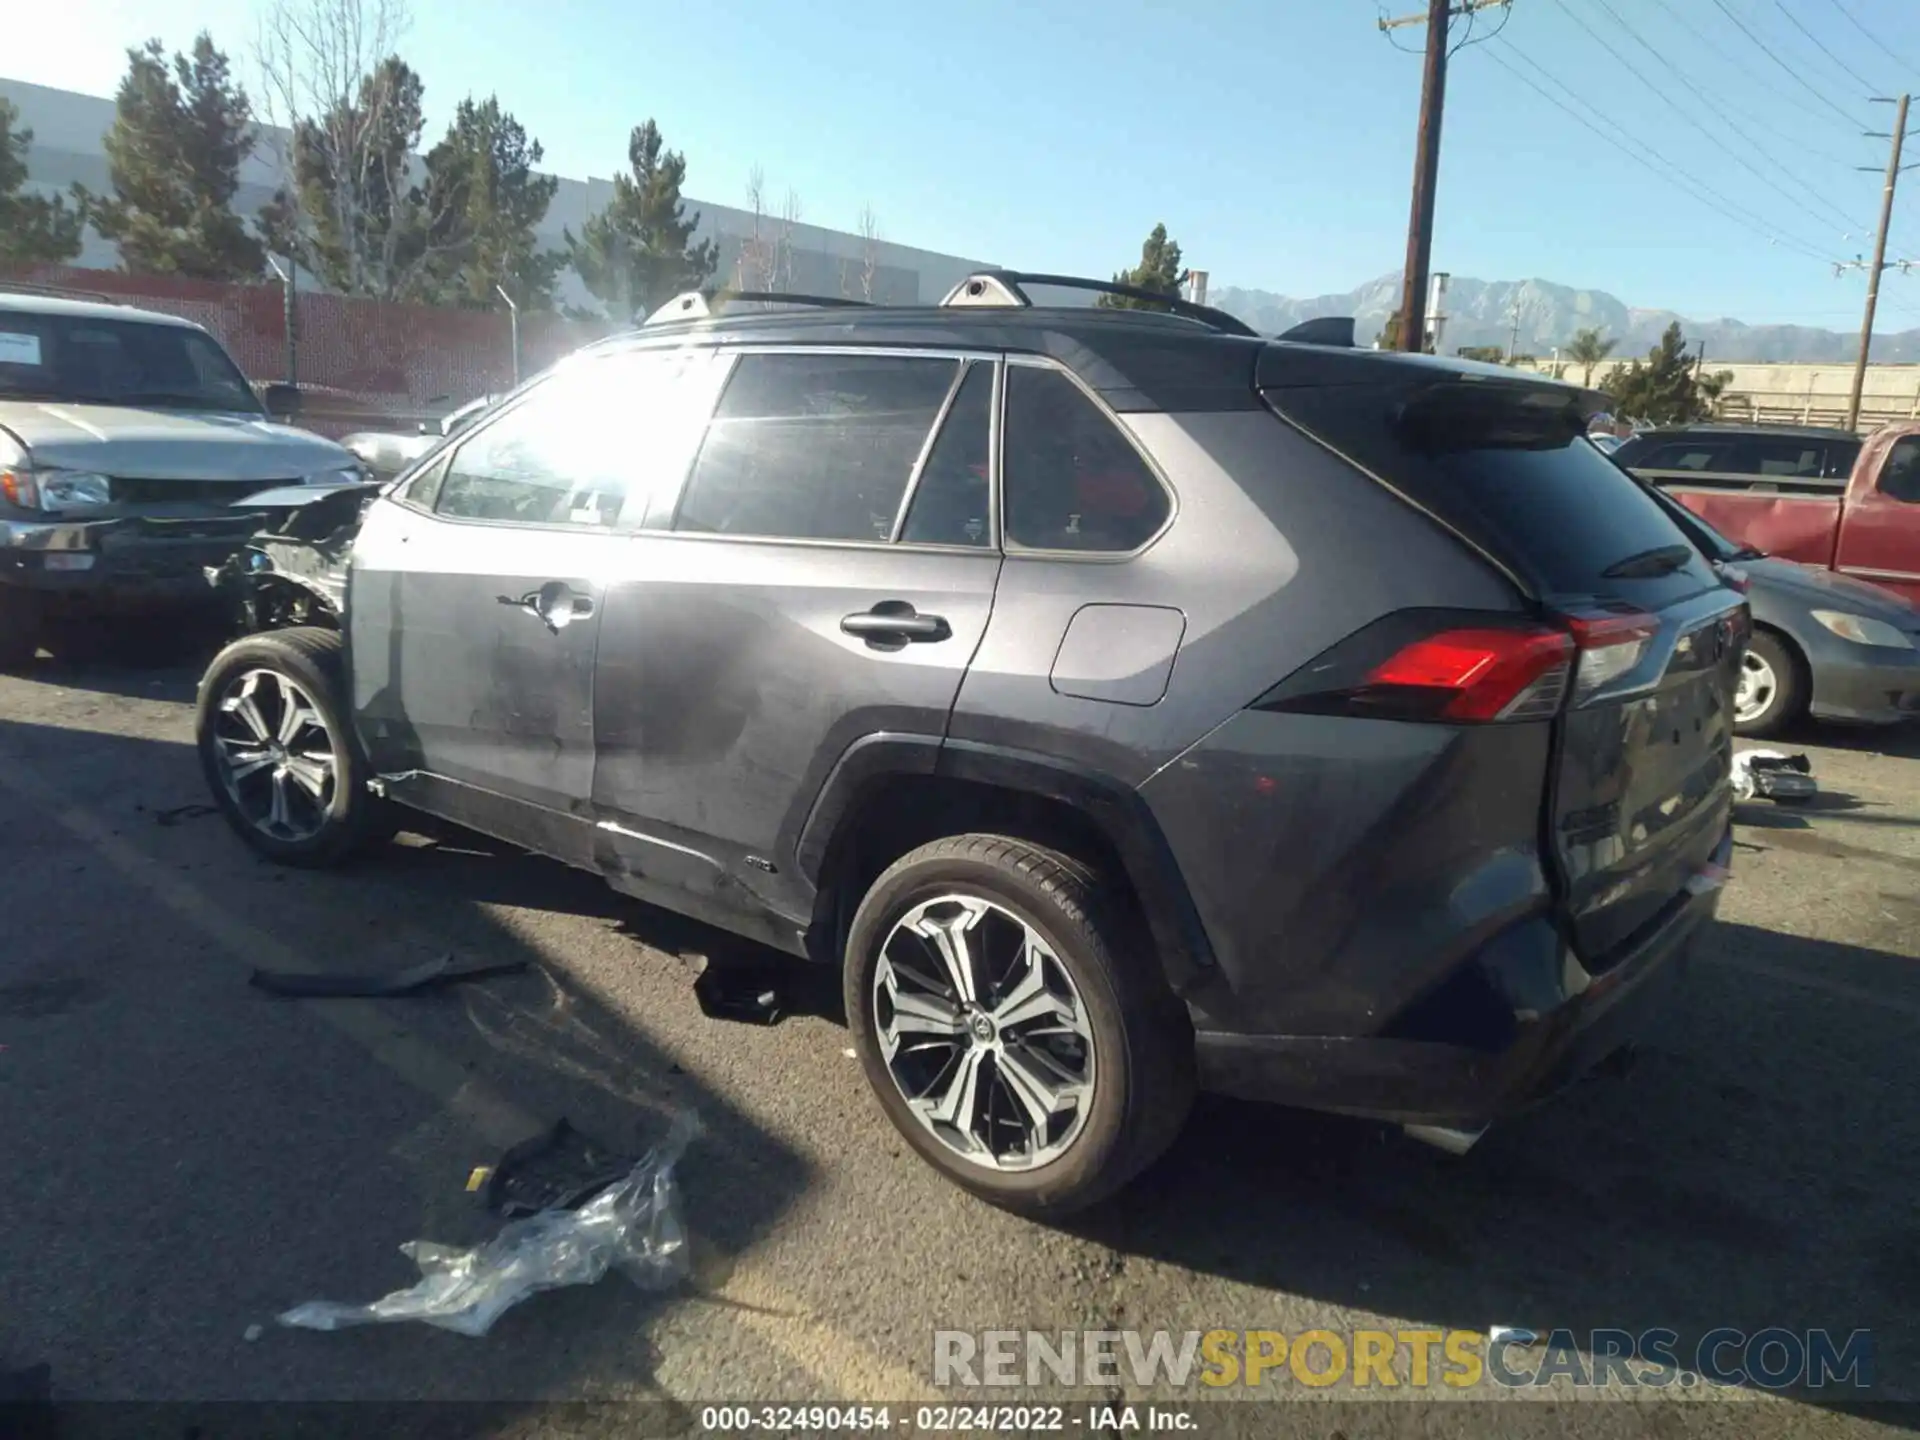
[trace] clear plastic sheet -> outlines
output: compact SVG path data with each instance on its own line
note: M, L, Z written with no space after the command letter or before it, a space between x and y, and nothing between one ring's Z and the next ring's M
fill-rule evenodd
M673 1170L700 1127L692 1113L676 1114L667 1136L624 1176L573 1210L551 1209L506 1224L493 1239L469 1251L418 1240L400 1246L421 1271L419 1283L366 1304L311 1300L276 1317L282 1326L326 1331L367 1324L419 1321L468 1336L484 1336L504 1311L538 1291L597 1282L613 1267L645 1289L667 1289L685 1276L689 1264Z

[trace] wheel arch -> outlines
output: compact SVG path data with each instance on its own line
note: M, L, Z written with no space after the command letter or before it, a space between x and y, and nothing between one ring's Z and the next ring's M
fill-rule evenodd
M877 734L853 745L830 773L796 840L795 859L816 893L807 946L814 958L839 963L852 914L869 883L896 857L932 839L969 832L1001 833L1063 850L1102 868L1122 881L1137 918L1150 934L1162 973L1176 994L1187 993L1215 974L1211 946L1174 855L1145 801L1133 788L1053 756L985 744Z

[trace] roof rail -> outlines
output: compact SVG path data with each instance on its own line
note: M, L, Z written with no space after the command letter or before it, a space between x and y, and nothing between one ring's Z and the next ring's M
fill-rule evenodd
M642 327L679 320L703 318L718 314L735 303L773 303L824 308L868 308L868 302L849 298L766 291L695 290L682 293L649 314L642 323Z
M942 307L963 307L1025 308L1033 303L1023 287L1041 285L1098 292L1153 303L1176 315L1201 322L1222 333L1257 338L1258 332L1231 314L1215 308L1120 282L999 269L975 272L949 292L941 303Z
M1292 327L1277 337L1281 341L1322 345L1345 348L1355 348L1355 321L1353 317L1329 317L1311 318Z
M62 298L79 298L127 307L128 303L125 297L72 287L50 285L10 280L0 280L0 293L20 293L44 295Z

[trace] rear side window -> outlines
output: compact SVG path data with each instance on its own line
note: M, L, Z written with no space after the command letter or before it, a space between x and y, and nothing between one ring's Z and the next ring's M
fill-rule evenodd
M1585 419L1546 387L1439 384L1409 393L1391 386L1276 391L1276 401L1289 417L1352 457L1487 551L1542 596L1614 598L1655 609L1717 582L1692 541L1630 475L1581 439Z
M1171 512L1171 499L1144 459L1108 416L1069 377L1049 367L1011 364L1008 368L1003 451L1005 526L1008 542L1025 548L1103 553L1126 553L1142 547L1164 526Z
M1920 436L1910 436L1898 440L1893 446L1883 467L1878 486L1879 493L1891 499L1920 506Z
M956 359L872 355L787 353L742 355L714 414L675 521L675 530L742 536L849 541L889 541L911 475L960 370Z

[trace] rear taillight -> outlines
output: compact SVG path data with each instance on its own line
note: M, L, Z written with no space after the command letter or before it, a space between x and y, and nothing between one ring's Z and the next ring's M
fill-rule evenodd
M1576 706L1605 686L1634 670L1643 660L1660 626L1657 618L1636 610L1568 615L1566 619L1579 653L1573 688L1573 702Z
M1484 721L1547 718L1557 712L1565 693L1574 645L1568 634L1551 629L1454 629L1412 642L1372 669L1361 694L1366 703L1416 713L1421 718L1457 721Z
M1576 644L1568 631L1512 616L1457 610L1408 610L1389 615L1341 641L1255 702L1257 708L1382 719L1452 723L1480 723L1548 718L1559 711L1572 678Z

